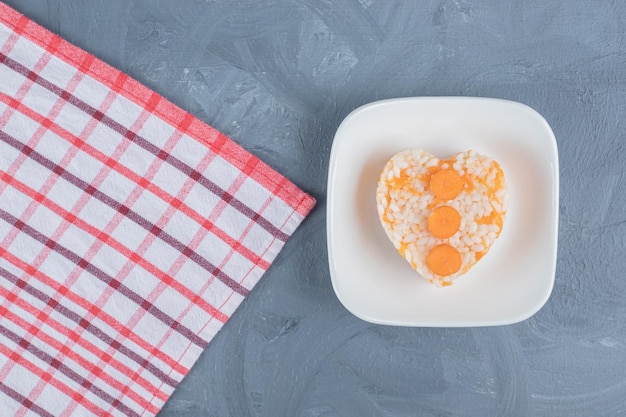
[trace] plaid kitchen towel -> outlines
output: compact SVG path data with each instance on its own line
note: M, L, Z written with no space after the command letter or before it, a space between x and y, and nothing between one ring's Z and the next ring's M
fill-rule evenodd
M0 3L0 416L80 416L84 415L155 416L201 353L264 273L294 230L313 207L315 200L229 139L145 87Z

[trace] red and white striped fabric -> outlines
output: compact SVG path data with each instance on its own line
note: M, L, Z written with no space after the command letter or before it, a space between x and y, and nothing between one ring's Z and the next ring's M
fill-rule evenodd
M262 276L294 230L314 206L313 199L228 138L125 75L51 33L0 2L0 415L81 416L86 415L151 416L157 413L207 345Z

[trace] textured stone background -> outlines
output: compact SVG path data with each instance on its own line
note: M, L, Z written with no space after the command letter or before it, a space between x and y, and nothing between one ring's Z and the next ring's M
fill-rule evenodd
M626 416L626 186L625 173L626 81L626 3L618 1L548 0L446 0L440 1L342 0L170 0L4 0L27 16L131 75L225 133L314 195L320 204L291 240L263 280L209 347L158 417L325 416ZM326 256L325 195L328 160L335 128L352 109L377 99L425 95L461 95L498 97L524 102L544 114L557 136L561 165L560 244L555 291L545 307L531 319L516 325L494 328L458 329L415 329L374 326L354 318L340 305L331 288Z

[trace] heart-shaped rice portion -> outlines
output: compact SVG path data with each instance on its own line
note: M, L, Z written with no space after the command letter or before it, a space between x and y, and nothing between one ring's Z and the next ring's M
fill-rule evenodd
M507 209L507 192L504 174L501 167L495 160L471 150L458 153L447 159L441 160L422 150L412 149L395 154L386 164L379 178L376 194L377 209L383 228L397 250L418 273L431 282L439 286L451 285L452 281L468 271L487 253L501 233Z

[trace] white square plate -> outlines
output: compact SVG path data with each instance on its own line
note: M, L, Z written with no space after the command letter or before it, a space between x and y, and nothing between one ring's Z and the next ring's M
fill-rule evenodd
M380 101L358 108L343 121L335 136L330 159L328 185L327 230L330 271L334 289L339 299L348 310L364 320L379 324L434 327L482 326L511 324L529 318L544 305L552 290L555 277L558 225L559 185L558 152L553 132L543 117L527 106L516 102L494 99L459 97L421 97ZM508 184L509 208L501 235L485 257L450 287L438 288L424 280L396 251L381 226L376 209L375 194L378 177L388 159L398 152L409 148L421 148L441 159L469 148L490 157L501 163Z

